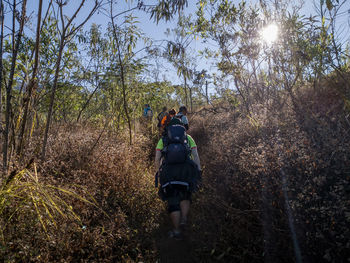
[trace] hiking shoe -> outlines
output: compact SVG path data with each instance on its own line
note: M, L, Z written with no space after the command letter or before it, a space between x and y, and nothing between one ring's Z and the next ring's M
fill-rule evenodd
M172 238L176 240L182 240L183 238L182 234L180 233L182 232L174 232L172 229L168 234L169 238Z
M183 218L181 218L180 223L180 227L185 228L187 225L187 219Z

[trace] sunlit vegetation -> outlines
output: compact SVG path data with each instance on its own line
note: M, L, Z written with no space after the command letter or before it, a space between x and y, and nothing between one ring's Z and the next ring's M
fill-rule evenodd
M277 40L278 36L278 26L275 24L269 24L269 25L262 29L261 34L262 39L269 44L271 44Z
M336 23L348 13L349 0L320 0L312 17L301 16L302 6L290 1L212 1L198 0L195 7L188 1L129 1L122 9L119 1L103 0L87 1L36 1L34 6L25 1L0 0L0 121L2 154L0 184L0 261L9 262L157 262L173 248L162 245L168 227L165 204L159 199L154 183L154 147L159 138L156 119L150 120L142 117L144 104L150 104L155 118L164 105L174 109L185 104L189 110L190 133L197 143L203 169L203 186L194 196L189 222L189 237L185 241L186 251L174 251L185 262L349 262L350 211L349 199L350 159L350 64L348 39L340 38L339 32L345 31ZM149 17L150 27L161 21L171 22L163 40L158 41L147 36L139 26L140 17ZM102 25L86 23L99 13L108 21ZM179 81L173 84L165 68L171 69ZM203 47L198 54L194 48L194 44Z

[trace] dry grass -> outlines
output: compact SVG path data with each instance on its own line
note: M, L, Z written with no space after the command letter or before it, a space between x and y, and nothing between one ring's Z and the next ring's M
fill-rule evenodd
M38 168L37 179L44 185L49 184L75 193L80 196L89 200L95 200L96 206L81 199L71 197L63 199L80 219L78 225L74 219L51 215L57 226L46 226L46 235L41 226L40 220L32 206L25 209L14 204L10 205L6 214L16 210L16 215L3 230L6 236L1 245L0 257L6 261L57 262L92 262L107 262L116 261L120 262L141 261L156 257L153 247L152 233L159 227L159 217L164 207L157 197L153 184L153 172L149 162L149 156L154 149L147 148L150 140L142 136L135 137L136 143L131 147L119 136L112 134L104 134L99 143L93 148L99 135L99 131L86 127L61 127L49 138L49 149L46 162ZM51 217L47 212L46 216Z
M287 106L282 112L257 111L253 114L255 122L223 104L219 107L204 109L191 118L191 133L199 146L200 157L204 165L204 184L202 193L194 200L194 226L198 234L198 255L204 260L231 262L260 262L264 259L271 262L294 262L296 257L292 236L294 231L303 260L313 262L342 262L350 256L347 251L349 246L349 212L348 184L350 173L350 154L349 115L344 109L344 102L337 92L325 88L316 92L303 91L298 102L302 116ZM295 230L290 228L290 218L293 223Z
M213 108L205 108L190 117L190 133L196 141L204 170L202 190L195 194L190 221L193 258L200 262L295 262L295 241L299 246L303 260L313 262L342 262L349 257L349 189L348 185L350 174L350 120L342 98L335 90L324 88L317 91L302 90L295 108L287 105L280 111L262 111L262 105L254 105L250 119L229 105L220 104ZM64 190L51 193L64 202L62 215L55 207L46 210L45 206L41 206L41 214L45 215L45 231L35 206L29 204L18 206L18 202L8 203L0 217L3 234L0 250L0 258L7 262L155 262L159 258L156 241L160 229L164 229L165 206L159 199L153 184L153 154L157 137L149 138L136 134L134 146L129 146L125 137L120 134L105 133L96 145L99 131L91 127L63 126L54 129L50 137L46 162L39 167L38 171L29 170L44 191L47 184ZM40 140L39 136L31 144L24 158L29 160ZM61 216L70 213L73 217ZM293 244L292 231L296 238ZM67 195L68 191L76 196ZM91 200L95 205L84 200Z

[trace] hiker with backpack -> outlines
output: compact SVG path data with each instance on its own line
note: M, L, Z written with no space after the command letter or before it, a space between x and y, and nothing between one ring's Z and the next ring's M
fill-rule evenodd
M166 128L170 123L173 118L176 114L176 113L175 109L171 109L166 116L165 115L161 121L161 133L164 133Z
M162 125L161 123L164 117L165 117L170 114L167 111L167 107L163 107L162 112L159 113L157 117L158 122L157 126L159 130L160 134L162 131Z
M180 119L187 131L189 128L189 124L188 119L186 115L187 115L187 108L185 106L181 106L179 109L179 111L176 115L175 118L176 118Z
M143 116L148 119L152 119L153 115L153 112L149 104L145 104L144 107L144 109Z
M186 129L181 123L167 126L166 131L157 144L156 149L155 167L157 171L156 178L156 187L160 182L159 191L159 196L168 203L168 211L174 228L169 232L169 236L178 240L182 238L181 228L186 227L188 213L190 208L191 198L192 193L198 190L201 179L201 170L200 161L197 149L197 145L191 136L186 134Z

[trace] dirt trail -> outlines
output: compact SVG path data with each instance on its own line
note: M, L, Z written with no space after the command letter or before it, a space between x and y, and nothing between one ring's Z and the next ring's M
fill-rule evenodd
M168 233L172 228L172 226L169 215L164 211L164 215L161 220L160 226L154 234L155 248L158 253L158 262L163 263L192 263L201 262L197 257L195 251L199 247L195 245L201 243L195 238L198 238L198 235L194 235L193 230L191 227L191 211L188 223L189 223L185 230L183 232L183 240L179 241L168 237ZM151 159L153 160L154 156L152 155Z
M191 229L189 228L183 232L184 236L183 240L179 241L168 237L167 234L171 229L170 219L167 214L162 222L160 227L155 234L156 249L158 250L159 256L159 262L164 263L178 263L197 262L194 253L194 247L193 245L195 241L191 237Z

